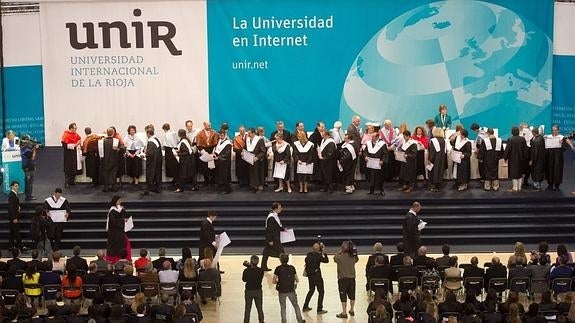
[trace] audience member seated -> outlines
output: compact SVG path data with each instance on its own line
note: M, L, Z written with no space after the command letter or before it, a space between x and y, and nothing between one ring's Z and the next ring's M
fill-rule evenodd
M445 273L444 286L448 289L453 290L457 290L462 288L461 269L457 267L457 257L450 257L450 267L445 269Z
M15 322L19 322L31 319L36 315L36 308L24 294L19 294L16 298L14 306L7 312L9 318Z
M7 272L8 270L8 266L6 262L2 261L1 260L0 258L0 271L3 272ZM0 257L1 259L1 254Z
M82 277L84 286L85 285L100 285L100 275L96 272L98 271L98 267L96 263L92 262L89 266L88 268L88 272Z
M1 289L7 289L18 290L21 294L24 291L22 278L16 277L16 270L11 268L7 271L6 277L3 278L2 282Z
M24 261L19 258L21 254L20 250L17 248L13 248L12 251L12 259L8 260L7 263L8 269L12 269L16 271L25 271L27 267L26 262Z
M175 307L175 311L173 321L173 323L192 323L190 318L185 315L186 313L186 307L182 304L180 304Z
M39 251L36 249L35 249L31 251L31 260L26 263L29 264L33 264L37 271L38 270L39 270L41 262L41 258L39 255Z
M404 246L402 242L400 242L396 245L397 253L397 254L390 257L390 264L393 266L398 266L403 265L404 251Z
M207 247L204 250L204 258L200 260L199 259L199 264L200 270L212 267L212 266L216 266L217 264L213 262L215 256L212 249L213 248ZM206 265L205 261L206 259L210 260L210 264L208 265Z
M516 242L514 249L514 254L510 256L507 263L507 267L510 268L514 265L518 263L521 263L522 265L526 265L528 260L526 255L525 248L524 244L520 242Z
M70 308L70 315L66 318L66 323L86 323L87 320L85 316L81 315L80 316L81 309L81 305L79 304L72 304Z
M148 253L147 249L140 249L140 258L136 259L134 263L134 268L135 268L137 272L143 271L146 265L151 262L149 258L148 257Z
M165 262L164 260L163 266L164 270L160 271L158 274L160 283L176 283L178 280L179 272L175 270L173 270L170 262L166 260Z
M483 311L498 312L498 306L499 302L497 292L493 289L489 289L486 294L484 301L482 303Z
M547 263L550 264L551 264L551 257L548 253L549 249L549 246L547 242L545 241L543 241L539 243L538 248L538 258L544 257L547 258Z
M190 248L185 247L181 249L182 255L181 259L178 260L175 267L176 270L180 270L183 268L184 264L187 259L192 258L192 253Z
M66 271L66 263L65 259L62 259L62 255L60 251L53 251L52 256L52 271L62 274Z
M493 257L491 262L491 266L486 269L485 272L484 279L485 289L487 290L489 287L489 283L490 279L497 278L507 278L507 269L504 265L500 263L500 261L499 257Z
M135 285L133 284L139 285L141 282L139 277L133 275L134 273L134 269L135 268L130 265L126 265L125 267L124 265L124 271L125 275L120 276L118 279L119 284L122 285Z
M552 298L552 292L550 291L544 291L541 296L541 300L539 304L539 311L541 312L550 311L554 311L558 310L558 308L557 303L554 302Z
M539 261L539 252L536 250L532 250L530 255L530 259L528 263L527 262L527 266L533 265L537 265Z
M108 319L108 323L125 323L126 321L124 317L124 315L123 308L121 304L113 304L110 309L110 315Z
M425 312L423 312L420 318L420 323L435 323L439 322L439 313L437 305L433 302L427 304Z
M88 270L88 264L85 258L80 257L81 251L81 250L80 246L74 246L73 249L73 256L69 258L66 262L66 268L68 269L72 265L74 265L77 271L79 270L86 271Z
M141 283L159 283L159 276L155 269L154 270L153 265L152 263L148 263L144 268L144 272L143 273L139 273L138 277L140 278Z
M106 260L104 259L105 257L105 251L103 250L98 250L96 254L97 259L91 262L91 263L95 263L97 266L97 271L103 272L107 270L108 264Z
M100 277L100 281L102 285L109 284L119 284L118 276L114 274L114 267L112 264L108 264L106 272Z
M516 261L514 265L513 265L509 268L509 272L508 276L510 282L512 278L522 278L529 277L529 271L525 266L524 259L517 257L513 259L514 256L511 256L511 261L514 260Z
M413 262L413 266L417 267L418 266L426 266L429 261L429 260L433 260L435 259L426 256L427 249L425 246L421 246L418 250L418 255L414 257Z
M527 269L528 269L530 279L549 279L550 271L550 265L548 261L548 257L539 257L539 263L537 264L529 265Z
M207 267L203 270L200 270L198 277L198 281L208 281L215 282L217 287L217 292L218 297L221 296L222 291L221 290L221 275L218 269L212 267L212 264L210 259L207 258L202 260L204 260L204 265ZM202 303L206 305L206 300L202 298Z
M377 323L390 323L392 322L393 312L388 311L388 309L382 304L381 304L374 309L375 315L370 322Z
M422 280L422 288L427 290L431 290L435 294L439 288L441 276L437 268L436 262L433 258L429 258L425 270L421 271L422 277L426 277L425 281ZM438 280L433 281L428 278L434 277ZM424 307L421 312L425 311Z
M431 302L434 302L433 297L429 291L430 290L425 290L423 291L419 291L416 293L415 308L415 312L418 313L425 312L428 304Z
M169 322L173 316L175 311L174 312L174 307L170 304L167 303L170 301L170 295L162 294L160 298L161 302L159 303L161 304L153 305L151 309L151 318L154 320L164 320Z
M374 299L368 304L367 311L368 315L371 312L376 311L377 308L381 305L383 305L386 309L388 314L389 313L393 313L392 307L391 303L387 300L386 292L382 289L376 289L374 295Z
M97 293L88 309L88 316L93 319L99 322L103 319L105 323L106 318L110 316L110 306L105 303L105 299L101 293Z
M510 304L509 309L507 313L504 313L508 315L507 316L505 320L506 322L515 323L515 322L520 323L522 322L521 317L522 312L519 311L519 303L512 303L514 304Z
M196 263L195 259L191 258L188 258L185 262L183 267L179 272L178 280L182 282L194 282L198 280L197 273Z
M40 279L40 273L36 269L35 263L28 263L25 274L22 277L22 282L24 287L24 291L25 295L29 297L36 298L40 297L42 293L41 287L39 283Z
M464 308L463 313L459 321L459 323L482 323L481 318L477 313L474 306L470 304L467 304L462 307Z
M464 279L468 277L484 277L484 269L479 267L478 266L478 258L474 256L475 257L472 257L470 262L471 264L464 269L463 276Z
M447 244L443 244L442 249L443 256L436 259L436 263L438 267L445 267L449 266L450 255L450 246Z
M529 305L528 310L523 317L523 322L526 323L546 323L547 321L541 314L540 316L539 305L534 302Z
M200 322L203 318L203 316L201 310L199 306L195 301L194 296L190 291L186 290L181 293L180 298L181 304L184 304L186 308L186 313L192 313L197 315Z
M367 274L367 278L368 284L371 279L384 278L389 280L389 292L393 294L393 288L391 282L392 282L393 272L391 265L385 263L385 259L381 254L375 258L375 265L369 270Z
M510 310L510 306L513 304L517 305L518 309L521 314L525 312L523 306L519 301L518 293L513 291L509 291L507 299L504 303L500 303L498 307L499 308L499 312L503 314L503 315L508 314Z
M571 254L568 250L566 245L564 244L558 244L557 247L556 251L557 253L557 257L555 263L557 265L559 264L560 260L561 257L565 257L566 261L566 264L571 264L573 263L573 259Z
M60 274L52 271L52 267L53 263L50 261L45 261L41 263L40 269L44 271L40 274L40 283L42 286L51 285L61 285L61 278Z
M570 310L570 308L574 301L575 292L567 292L564 297L562 301L557 305L557 309L559 313L568 313Z
M170 262L172 264L172 268L176 268L176 264L173 258L167 258L166 255L166 249L162 247L158 249L158 259L157 259L152 262L153 264L153 268L159 271L163 270L163 264L166 260Z
M419 277L419 271L412 265L412 261L411 257L406 255L407 256L403 257L404 263L402 264L406 267L401 267L398 273L398 279L402 277L410 277L408 276L415 277Z
M389 258L383 252L383 244L379 242L378 242L374 244L373 249L373 254L371 254L368 258L365 269L365 273L367 280L368 281L369 281L369 274L368 276L369 271L375 264L375 260L377 256L382 256L384 259L384 263L389 263ZM368 282L367 281L366 283L366 290L369 290Z
M573 272L571 268L567 264L568 259L565 257L560 257L559 260L559 265L555 265L550 269L550 273L549 277L552 282L553 279L560 278L569 278L572 276Z
M444 302L438 304L438 308L440 316L443 313L449 312L453 312L462 313L463 311L463 305L459 302L457 301L455 293L452 291L448 290L447 292L446 290Z
M124 268L124 266L130 265L131 267L132 263L130 259L128 259L128 253L126 249L121 249L120 252L120 260L117 261L114 265L114 271L117 273L123 272Z
M149 305L147 302L146 297L144 293L141 292L136 294L131 304L127 304L126 303L124 312L129 315L135 315L139 312L137 310L139 306L143 304L144 305L149 308L146 308L146 313L150 313L150 310Z
M62 294L58 293L56 296L56 301L55 303L48 306L49 311L55 318L59 318L65 321L67 316L71 315L71 309L70 305L66 304L63 299Z
M143 323L153 322L151 318L148 314L150 310L147 304L139 304L136 308L135 314L135 319L136 320L132 319L132 322Z
M400 295L399 299L396 300L393 305L393 310L394 310L401 313L402 315L407 317L415 315L414 310L415 312L415 300L411 295L410 293L406 292L402 292Z
M67 274L63 276L62 281L63 297L70 299L76 299L82 296L82 286L83 282L81 276L77 275L75 267L71 265L67 272Z
M474 310L479 312L484 311L484 308L483 304L479 301L477 299L476 293L472 290L467 290L465 296L465 301L463 304L465 308L469 305L473 306Z

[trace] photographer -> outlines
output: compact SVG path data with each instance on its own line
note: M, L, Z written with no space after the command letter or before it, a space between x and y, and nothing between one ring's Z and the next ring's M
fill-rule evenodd
M38 143L31 139L29 135L24 135L20 143L20 149L22 161L22 167L25 173L25 200L29 201L37 199L32 195L33 189L35 166L36 152L39 147Z
M254 301L258 314L258 322L263 323L264 321L264 316L262 304L263 299L262 292L262 281L264 273L263 269L257 266L259 262L259 257L256 255L252 255L249 262L244 261L243 265L247 267L243 272L242 279L245 283L245 300L244 323L248 323L250 320L252 301Z
M320 267L321 263L329 263L328 255L324 253L324 246L319 235L317 240L312 247L312 251L308 253L305 259L305 264L304 273L308 276L309 288L302 310L305 312L312 310L309 306L310 301L316 287L318 291L318 299L317 314L324 314L328 312L323 310L324 284Z
M342 307L342 312L335 316L339 318L347 318L347 300L349 297L350 303L349 315L354 316L355 294L356 281L355 280L355 264L359 260L356 247L351 240L343 241L340 251L334 256L334 261L337 265L338 288Z

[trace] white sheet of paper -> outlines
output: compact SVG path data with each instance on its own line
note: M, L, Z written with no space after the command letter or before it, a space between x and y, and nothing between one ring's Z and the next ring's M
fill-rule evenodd
M66 214L66 210L51 210L50 212L49 210L49 215L53 222L56 223L63 222L67 222Z
M313 174L313 168L314 164L312 163L301 163L303 164L298 163L297 166L297 173L300 174Z
M134 228L134 224L133 219L132 217L129 217L125 223L124 230L124 232L128 232Z
M213 161L213 159L212 155L208 153L204 150L202 150L199 159L204 162L208 162Z
M284 179L286 174L287 169L287 165L288 164L284 163L275 162L274 167L273 177L276 178L280 179Z
M224 247L225 247L231 243L231 239L229 237L226 232L223 232L217 236L216 239L217 245L217 249L216 253L214 257L214 261L212 263L212 268L216 268L218 262L222 254Z
M427 164L425 168L426 168L427 171L432 171L432 170L434 166L432 163L428 163L430 164Z
M562 140L561 140L557 138L545 138L545 147L546 149L561 148L562 144Z
M421 222L418 225L418 230L420 231L426 227L427 223L423 221L419 221Z
M280 232L280 240L282 244L285 243L296 241L295 235L293 229L285 229L285 230Z
M366 157L366 167L370 169L380 170L381 168L380 160L376 158L368 157Z
M405 154L405 152L399 151L395 150L397 151L394 151L394 156L396 161L403 162L407 162Z
M215 161L213 160L207 162L208 169L215 169L216 165L215 167Z
M451 153L451 158L454 163L461 163L462 152L453 150Z
M246 150L243 150L242 155L242 159L251 165L254 165L254 161L255 155L252 153Z

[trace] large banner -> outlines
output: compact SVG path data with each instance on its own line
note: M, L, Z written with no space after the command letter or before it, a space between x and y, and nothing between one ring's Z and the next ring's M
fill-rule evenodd
M99 134L112 124L123 134L129 125L134 123L141 131L146 124L155 124L157 133L164 122L171 123L172 129L183 128L185 120L190 119L198 123L208 118L207 74L206 1L128 1L94 2L43 2L40 7L42 39L46 141L47 145L58 145L61 134L72 120L78 124L79 130L88 125Z
M573 73L575 70L575 39L573 35L575 28L575 3L556 3L555 34L554 67L553 76L554 80L553 85L553 122L558 124L561 128L563 133L571 132L575 131L575 97L574 93L575 85L575 79Z
M233 126L240 125L273 127L274 120L284 120L290 129L300 119L311 129L316 121L324 120L329 128L336 119L348 124L354 114L361 116L363 122L390 119L397 125L405 122L412 128L436 116L439 104L446 104L454 121L468 127L473 122L500 129L500 135L508 136L511 126L524 122L537 125L551 123L553 0L535 1L498 0L488 2L467 0L457 1L336 0L330 1L313 0L307 1L229 0L225 1L208 1L210 118L217 123L227 121Z

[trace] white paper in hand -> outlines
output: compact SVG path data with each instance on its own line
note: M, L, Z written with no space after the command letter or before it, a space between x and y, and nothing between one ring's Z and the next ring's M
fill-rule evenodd
M67 222L66 214L67 214L66 210L51 210L53 211L49 211L49 215L52 221L55 223Z
M295 235L293 229L285 229L285 230L280 232L280 240L282 244L285 243L296 241Z
M129 217L125 223L124 230L124 232L128 232L133 229L134 225L133 218L131 217Z
M420 221L419 225L418 223L418 230L420 231L424 229L426 227L427 223L423 221Z

